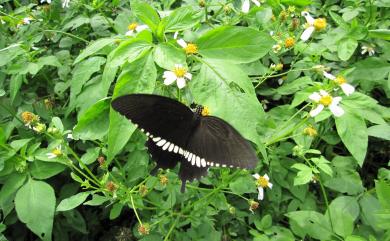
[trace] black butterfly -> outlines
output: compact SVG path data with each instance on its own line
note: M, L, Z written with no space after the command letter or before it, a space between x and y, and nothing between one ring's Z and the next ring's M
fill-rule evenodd
M139 129L147 135L148 139L146 145L151 156L157 163L157 168L172 168L176 166L179 161L181 163L179 176L182 181L181 191L184 192L185 188L185 184L187 180L191 181L196 178L206 175L209 167L234 167L251 169L255 167L258 161L256 154L249 142L242 137L231 125L218 117L202 115L203 107L198 106L194 112L189 108L183 104L175 100L162 96L146 94L132 94L119 97L112 101L111 106L121 114L125 116L138 126Z

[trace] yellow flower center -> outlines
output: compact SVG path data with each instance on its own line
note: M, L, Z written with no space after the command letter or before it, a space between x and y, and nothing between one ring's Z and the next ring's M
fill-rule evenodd
M323 95L319 101L319 103L325 106L329 106L332 102L332 97L329 95L325 95L324 97Z
M194 54L198 52L198 48L196 44L190 43L189 42L185 48L184 47L186 54Z
M316 129L311 126L307 127L303 130L304 134L309 136L313 137L317 135L317 133Z
M27 124L28 123L30 123L34 121L35 117L35 115L33 113L26 111L21 114L21 115L23 122Z
M61 149L57 148L53 150L52 149L52 154L53 154L58 157L59 156L63 155L62 154L62 153Z
M319 31L325 28L327 24L326 21L326 19L322 18L317 18L319 19L315 19L313 25L317 31Z
M285 46L286 48L290 48L290 47L294 46L295 42L295 39L291 37L288 37L285 41Z
M132 30L133 31L137 28L138 24L139 23L134 22L128 25L128 30Z
M201 114L203 116L208 116L210 113L210 111L208 107L206 106L205 105L202 109Z
M347 82L345 78L342 76L337 76L335 80L334 81L339 85L341 85Z
M265 177L262 176L261 175L257 181L257 185L264 188L268 186L269 182L268 181Z
M185 68L183 67L175 67L173 70L174 74L178 77L184 77L184 76L187 72Z

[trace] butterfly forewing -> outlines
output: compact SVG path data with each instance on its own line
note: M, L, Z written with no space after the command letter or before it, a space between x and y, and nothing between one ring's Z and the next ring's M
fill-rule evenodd
M203 167L206 161L206 166L220 166L244 168L251 169L255 167L258 161L256 154L249 142L245 139L229 124L220 118L211 116L200 117L200 122L196 129L193 132L189 140L187 149L198 156L201 161L199 162L191 162L192 165L198 167ZM189 162L188 157L187 160Z
M160 138L179 146L184 146L186 143L190 134L192 126L194 125L194 113L186 106L175 100L163 96L144 94L132 94L119 97L112 101L112 107L121 114L125 116L138 126L144 132L150 134L156 140Z

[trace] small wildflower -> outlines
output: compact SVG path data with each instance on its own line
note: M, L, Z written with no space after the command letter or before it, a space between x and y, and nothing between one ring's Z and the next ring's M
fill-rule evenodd
M308 12L304 11L303 13L302 11L302 16L304 16L307 22L306 24L306 28L302 34L301 36L301 40L306 41L307 41L315 30L318 31L320 31L326 28L327 22L326 24L326 19L322 18L320 18L314 19Z
M292 155L295 156L301 157L304 158L306 152L304 147L301 145L297 145L293 147L292 150Z
M280 51L282 47L280 44L276 44L272 46L272 49L274 53L276 53Z
M106 189L110 192L114 192L116 191L118 187L117 184L116 185L113 181L109 181L106 185Z
M138 231L140 235L148 235L150 231L150 225L145 223L146 224L140 224L138 228Z
M48 133L51 134L58 134L59 133L59 129L55 127L49 127L47 130Z
M28 165L27 166L27 161L23 159L24 160L21 160L17 162L16 162L14 166L16 171L20 173L24 173L27 169Z
M296 7L294 6L289 6L287 10L289 13L294 13L296 11Z
M228 4L226 5L224 5L223 10L225 13L225 14L229 14L232 10L232 7Z
M250 200L249 203L249 210L253 213L254 213L254 209L255 211L259 206L259 202L253 201L255 200Z
M186 43L183 39L179 39L178 41L177 39L177 42L185 51L187 55L194 54L198 53L198 48L196 44L190 43Z
M174 39L177 39L179 33L180 32L176 31L173 36Z
M67 136L68 139L74 139L74 138L72 133L68 133Z
M147 189L146 185L141 185L139 188L139 193L141 196L142 197L146 196L148 192L148 187Z
M295 39L292 37L288 37L287 39L286 37L284 44L285 42L285 47L288 48L293 47L295 43Z
M51 2L51 0L40 0L40 3L45 3L46 1L49 5Z
M70 0L63 0L62 3L62 8L69 8L69 6Z
M264 110L267 110L269 102L268 100L264 99L265 100L261 100L261 102L260 102Z
M259 192L258 196L258 200L263 200L264 198L264 188L268 188L272 189L273 184L269 182L269 178L267 174L263 175L265 176L260 176L260 175L256 173L257 174L252 175L256 180L256 184L258 187L258 192Z
M291 24L290 28L293 30L297 29L299 27L300 23L300 22L299 18L293 17L295 18L292 18Z
M30 21L34 19L31 17L27 17L22 19L22 24L25 24L26 25L31 23L32 22Z
M128 25L128 31L124 34L127 36L132 36L139 32L140 32L148 28L148 26L146 25L139 25L138 23L134 22Z
M309 96L309 99L313 100L314 102L318 104L317 107L310 111L310 116L313 117L317 116L325 107L328 107L334 116L339 117L343 115L344 114L344 110L338 105L342 99L341 97L332 97L329 93L324 90L320 90L319 93L315 92Z
M173 70L171 71L165 71L163 75L165 85L170 85L176 81L177 83L178 88L181 89L185 87L186 83L186 79L191 80L192 78L192 74L188 72L187 71L181 64L176 64Z
M102 167L105 163L105 157L103 156L99 156L97 159L98 162L100 167Z
M166 186L167 185L169 180L168 179L166 175L159 175L159 181L161 185Z
M375 50L373 45L363 45L361 48L361 54L363 55L367 53L368 53L369 56L373 56L375 54Z
M236 208L230 205L228 207L228 212L233 215L236 213Z
M52 100L50 99L44 99L44 104L47 110L48 109L52 109L54 104Z
M276 64L272 64L271 63L270 68L275 71L279 71L283 69L283 64L281 63L277 63L279 64L274 65Z
M204 106L201 111L201 115L203 116L207 116L210 115L210 109L206 106Z
M37 132L38 133L43 133L46 129L46 125L42 123L37 123L33 128L33 130Z
M283 10L282 10L279 15L279 17L281 21L285 21L287 19L288 15L287 11Z
M61 146L58 147L54 149L49 153L45 154L47 155L49 159L51 159L62 156L63 154L62 149L61 151Z
M205 7L206 4L205 0L198 0L198 5L201 7Z
M31 128L32 125L38 122L40 118L36 115L30 112L26 111L21 114L21 116L23 121L27 127Z
M315 185L319 179L318 176L314 175L313 174L311 182L312 181Z
M355 90L355 89L352 85L348 84L346 80L343 76L339 75L337 77L329 73L324 71L323 74L325 77L329 79L334 81L342 90L347 96L351 95Z
M243 13L248 13L250 8L250 0L244 0L243 4L242 5L242 9L241 9ZM255 4L255 5L259 7L260 6L260 2L257 0L251 0L251 2Z
M318 134L316 129L312 126L307 126L309 127L304 128L303 132L306 136L307 135L311 137L314 137Z

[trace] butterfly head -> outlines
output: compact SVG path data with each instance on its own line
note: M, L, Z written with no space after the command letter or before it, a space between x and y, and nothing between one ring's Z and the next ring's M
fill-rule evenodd
M192 109L197 115L202 116L208 116L210 114L210 110L207 106L197 105L192 105L190 106L194 109Z

